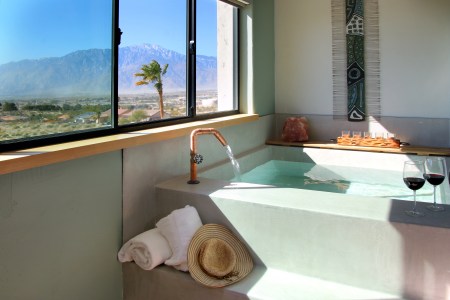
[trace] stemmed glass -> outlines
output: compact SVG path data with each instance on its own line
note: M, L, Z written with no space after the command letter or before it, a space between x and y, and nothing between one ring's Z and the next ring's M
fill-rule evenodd
M416 190L422 188L425 183L424 175L425 173L424 161L405 161L403 171L403 179L406 185L409 189L413 190L414 194L414 204L412 210L405 211L406 214L413 217L417 217L424 216L425 214L416 210Z
M436 187L441 184L444 180L446 175L446 166L445 159L441 157L430 157L425 160L425 170L424 177L429 183L433 185L434 189L434 200L433 204L427 206L427 209L437 212L438 211L443 211L445 207L436 205Z

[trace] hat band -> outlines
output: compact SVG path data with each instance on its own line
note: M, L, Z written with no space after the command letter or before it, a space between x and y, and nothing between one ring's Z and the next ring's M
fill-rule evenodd
M233 281L237 278L239 278L239 272L237 271L232 271L224 276L216 276L210 273L206 270L204 268L200 263L199 266L202 271L210 276L220 280L224 280L232 282Z

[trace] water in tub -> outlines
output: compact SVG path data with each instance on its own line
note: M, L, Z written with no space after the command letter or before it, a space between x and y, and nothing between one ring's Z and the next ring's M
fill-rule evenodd
M272 160L258 166L245 174L241 174L239 178L235 177L232 181L239 181L277 186L283 187L316 190L321 191L339 193L358 195L382 197L408 200L412 199L412 192L404 184L401 171L383 170L327 165L318 165L313 163ZM433 188L428 182L423 188L417 191L417 201L432 202Z

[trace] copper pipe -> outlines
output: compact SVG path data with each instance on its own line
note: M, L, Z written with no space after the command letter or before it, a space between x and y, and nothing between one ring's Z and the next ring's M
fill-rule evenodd
M197 136L207 134L213 134L217 139L223 146L229 145L225 139L219 131L213 128L199 128L192 131L190 137L190 180L187 182L190 184L198 184L199 182L197 178L197 164L194 160L194 158L197 153Z

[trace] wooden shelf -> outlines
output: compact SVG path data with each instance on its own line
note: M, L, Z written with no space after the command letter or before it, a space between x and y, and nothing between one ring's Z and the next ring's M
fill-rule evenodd
M405 146L398 148L367 147L363 146L353 146L339 145L336 143L319 141L297 142L285 142L281 140L267 140L266 143L268 145L283 146L292 147L317 148L343 150L361 151L372 152L392 153L403 154L419 155L428 156L450 156L450 148L438 148L418 146Z

